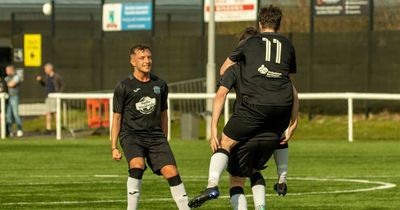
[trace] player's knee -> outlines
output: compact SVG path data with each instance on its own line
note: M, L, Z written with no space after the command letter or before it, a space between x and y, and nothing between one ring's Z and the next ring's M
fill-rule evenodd
M138 168L133 168L129 169L129 177L140 180L142 179L144 171L144 169Z
M170 178L178 175L178 173L177 169L175 165L167 165L163 167L160 170L161 174L167 179L169 179Z
M129 161L129 168L139 168L144 170L145 169L145 165L144 160L142 157L136 157L138 158L134 158Z
M168 178L167 179L168 182L171 187L176 186L182 183L180 176L181 175L178 175Z
M265 181L261 173L259 172L255 172L257 173L253 173L250 177L251 185L252 187L256 185L264 185L265 187Z
M245 179L246 178L236 176L232 176L231 179L231 188L236 187L242 187L242 188L244 187Z
M229 150L239 142L237 141L236 141L230 138L224 134L223 133L220 144L222 148L228 151L231 151Z
M239 194L244 194L244 192L243 187L235 186L237 187L231 187L230 190L230 197L234 197L232 196Z

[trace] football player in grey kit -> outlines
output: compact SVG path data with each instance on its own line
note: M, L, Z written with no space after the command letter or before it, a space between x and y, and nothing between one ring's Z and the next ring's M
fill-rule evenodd
M148 46L140 44L132 47L130 51L130 62L133 68L133 72L125 79L117 84L114 92L113 105L113 116L111 150L113 159L120 160L122 156L117 146L118 138L123 151L129 166L129 174L127 182L127 190L128 210L137 210L139 198L141 192L142 176L147 164L155 174L163 176L169 183L171 194L177 205L178 209L183 210L191 209L188 206L188 197L184 186L179 175L174 157L166 138L168 130L167 127L168 118L167 113L167 106L168 88L166 82L154 75L150 73L152 66L152 53Z

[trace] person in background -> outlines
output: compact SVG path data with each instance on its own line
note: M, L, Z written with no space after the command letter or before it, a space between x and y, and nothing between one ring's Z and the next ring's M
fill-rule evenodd
M0 93L8 93L8 89L6 81L5 83L5 78L1 77L0 78Z
M19 116L18 108L19 104L19 86L22 80L21 80L20 76L16 74L15 66L11 65L7 65L5 71L6 69L6 74L5 81L7 85L8 91L9 96L7 105L6 118L7 128L9 136L13 136L12 128L13 124L13 122L15 122L17 127L17 137L22 137L23 135L22 126L22 122Z
M37 76L36 78L39 83L43 86L45 87L46 96L47 96L45 100L46 108L46 131L49 132L51 131L51 126L52 116L56 111L56 99L50 98L48 96L49 92L50 93L62 92L64 86L63 85L62 79L60 75L55 72L54 65L50 63L46 63L43 68L46 75L44 78L41 76Z

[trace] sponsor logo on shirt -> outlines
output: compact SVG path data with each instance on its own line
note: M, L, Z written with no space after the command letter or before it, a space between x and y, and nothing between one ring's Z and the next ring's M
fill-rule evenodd
M263 75L264 75L269 78L280 78L282 77L282 73L271 71L266 67L263 65L262 65L258 68L258 72Z
M156 103L156 99L155 98L151 98L147 96L143 97L135 104L136 109L141 113L144 114L150 114L154 111Z
M160 94L161 92L161 88L159 86L155 86L154 85L153 90L155 94Z
M135 92L135 93L141 90L141 88L137 88L132 91Z

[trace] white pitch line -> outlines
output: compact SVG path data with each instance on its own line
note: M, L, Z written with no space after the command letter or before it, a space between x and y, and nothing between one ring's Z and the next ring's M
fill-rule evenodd
M125 174L97 174L93 175L32 175L28 177L41 178L71 178L86 177L105 178L112 178L123 177L127 177L127 175ZM323 178L343 178L347 179L358 178L395 178L400 177L400 174L394 174L392 175L368 175L356 176L358 175L350 176L326 176ZM191 178L209 178L206 176L182 176L180 177ZM273 178L277 178L275 177L270 176L266 178ZM153 176L149 178L156 177L158 176Z
M375 184L380 185L374 187L357 189L349 190L340 190L328 191L314 192L292 193L286 194L289 196L314 195L321 194L330 194L349 193L362 192L380 190L388 189L396 187L396 184L384 182L355 179L342 179L344 178L338 179L324 178L308 177L291 177L290 179L294 180L311 181L323 181L346 182L351 182L367 184ZM49 205L72 204L79 204L102 203L122 203L127 201L125 200L94 200L92 201L66 201L44 202L24 202L4 203L0 204L0 205L5 206L11 206L32 205ZM170 198L144 198L140 200L143 202L166 201L174 201ZM274 194L267 194L266 197L273 196L277 196ZM229 198L229 196L220 196L220 198ZM194 177L188 176L191 178L200 178L197 176L192 176ZM245 197L252 197L252 195L248 195ZM202 179L206 176L201 176ZM63 184L68 184L67 182Z
M104 178L110 178L127 177L127 175L123 174L97 174L93 175L31 175L26 177L33 178L83 178L87 177ZM396 175L376 175L350 176L325 176L325 178L332 178L330 179L341 178L349 179L356 178L393 178L400 177L400 174ZM205 176L180 176L183 178L203 178L207 179L209 177ZM274 179L277 177L265 177L268 179ZM154 178L157 178L157 176L148 177L151 179ZM146 179L148 179L147 176Z
M126 202L126 200L95 200L91 201L65 201L47 202L24 202L6 203L0 204L1 205L5 206L22 205L51 205L70 204L81 204L100 203L119 203Z
M18 183L0 183L0 186L32 186L41 185L39 186L46 185L57 185L76 184L96 184L100 183L104 184L109 183L120 183L123 181L115 181L109 180L111 181L82 181L64 182L36 182Z

